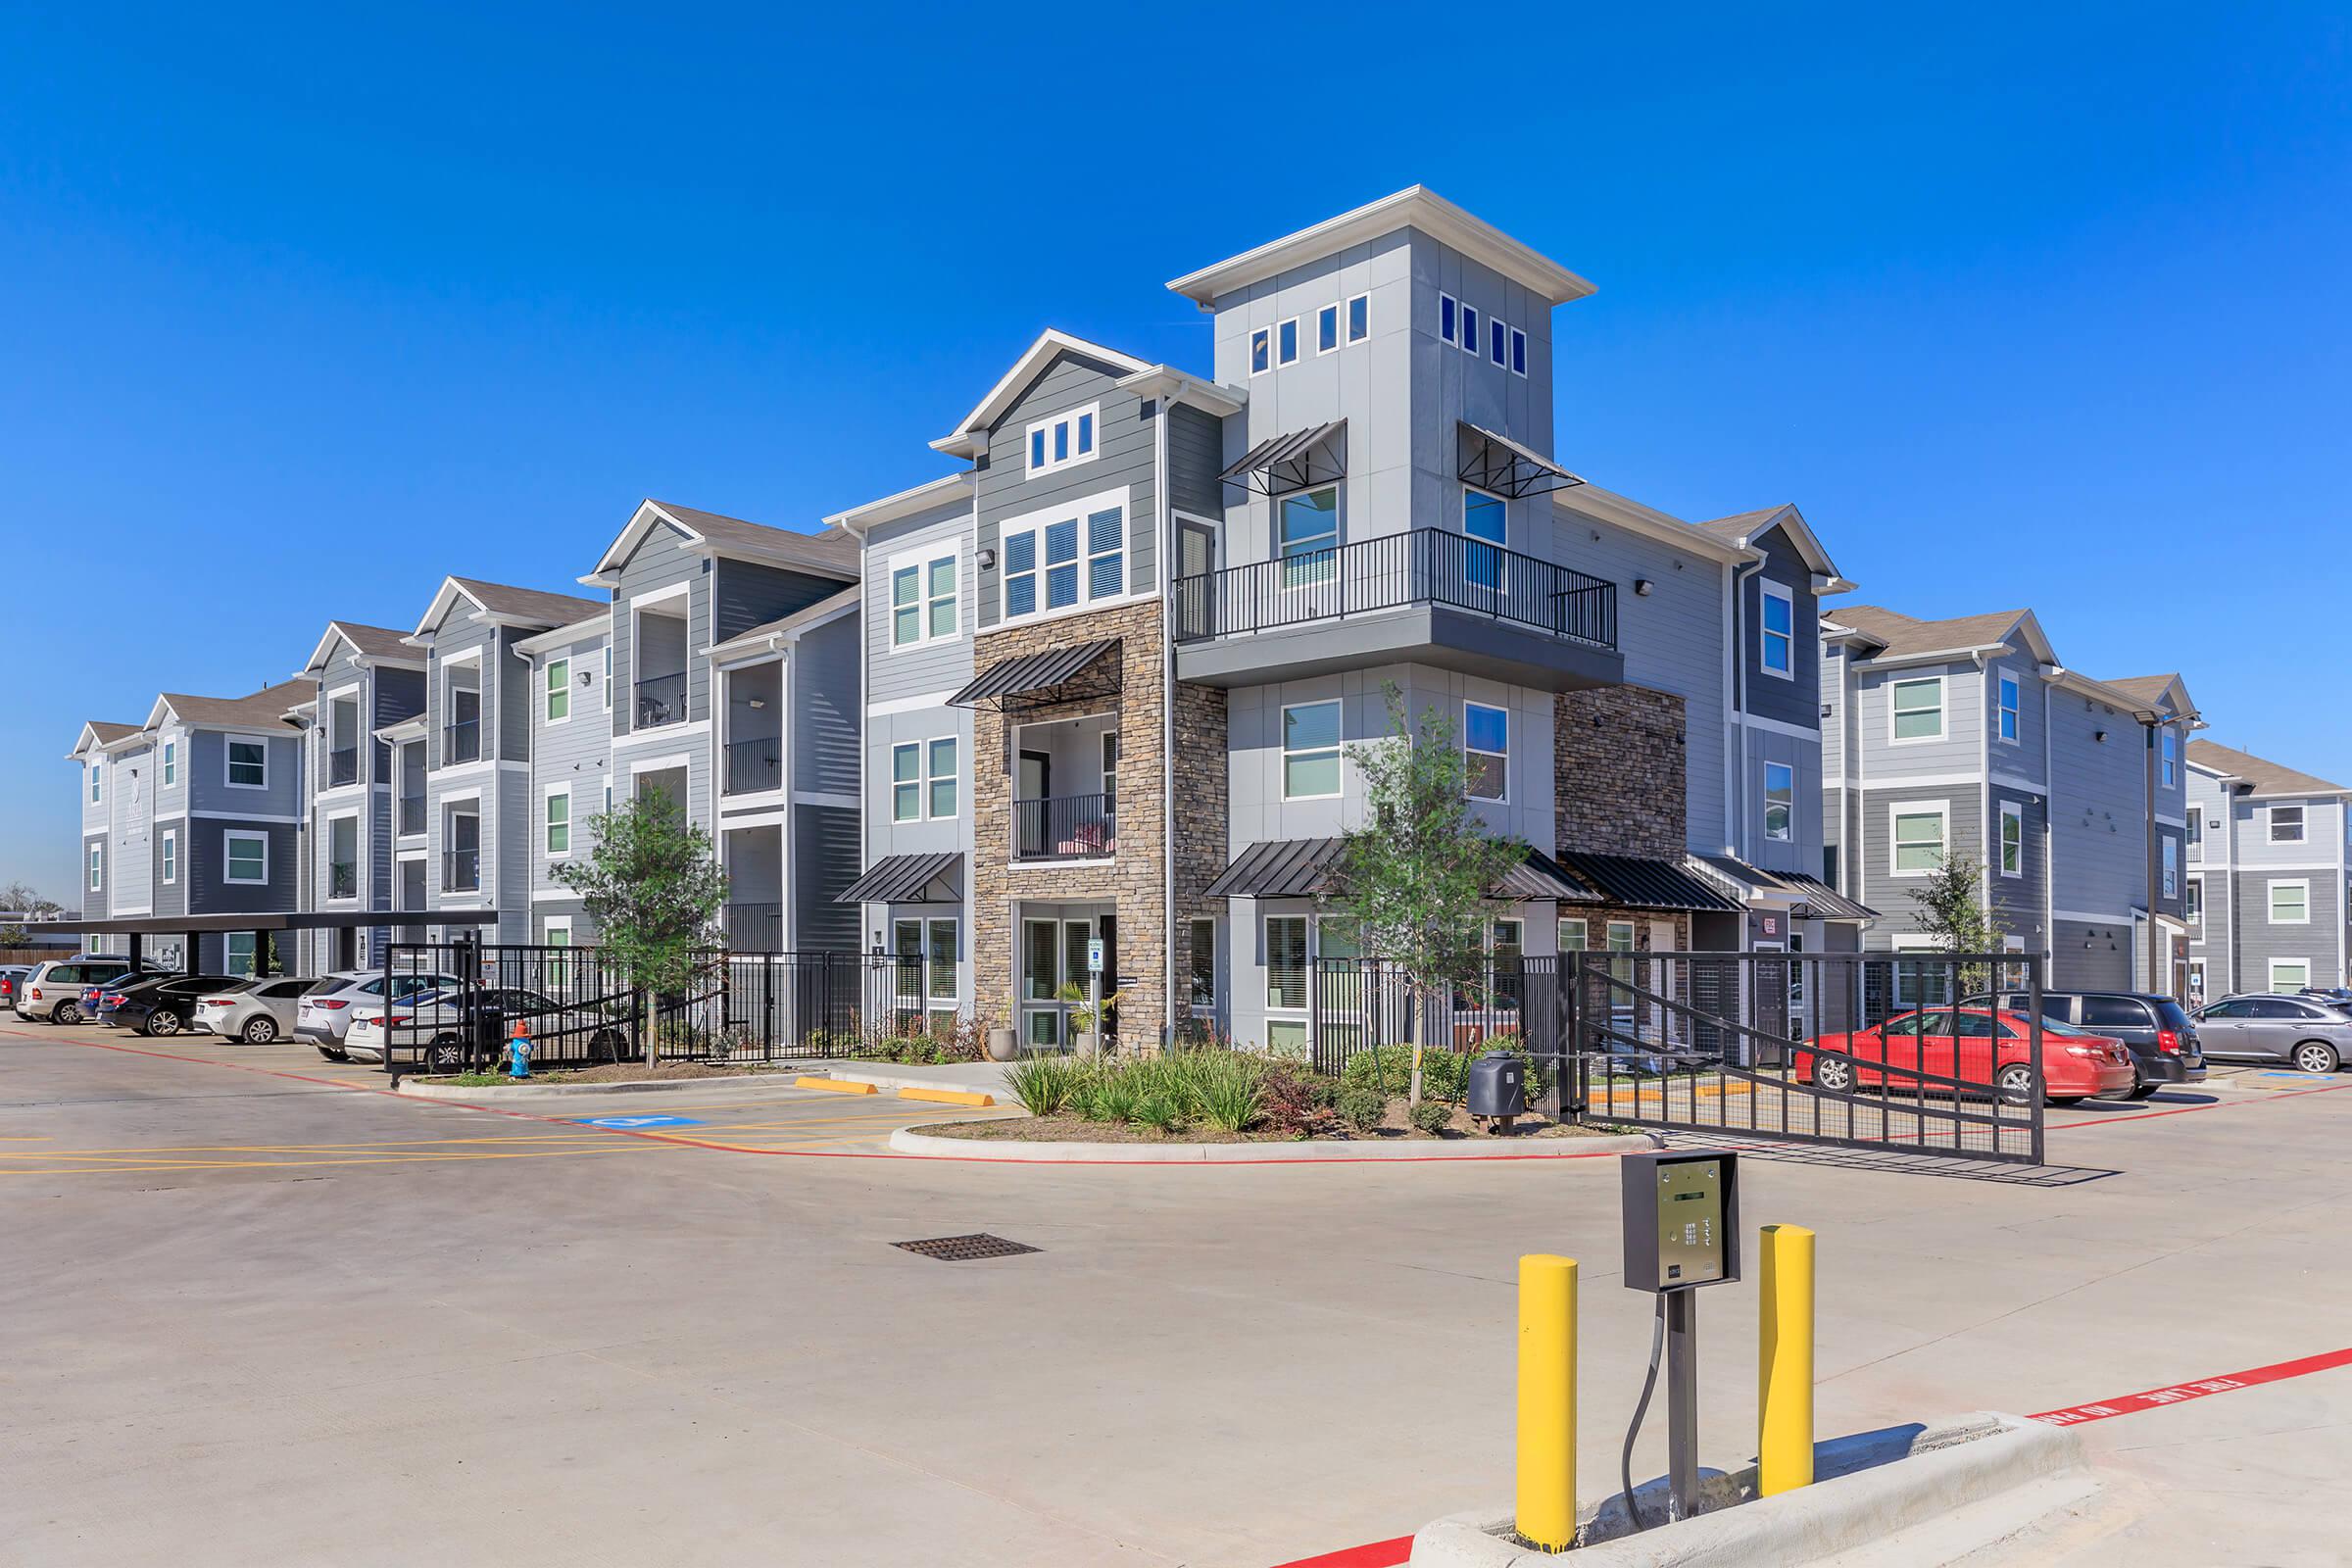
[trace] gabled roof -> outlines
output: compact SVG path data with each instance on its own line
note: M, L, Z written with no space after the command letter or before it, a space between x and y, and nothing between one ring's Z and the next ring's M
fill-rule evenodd
M448 575L412 636L421 636L441 624L460 598L471 604L478 615L503 621L545 627L563 625L610 611L609 603L539 590L493 583Z
M416 649L407 641L409 634L398 630L339 620L329 622L304 668L305 674L321 669L331 656L332 645L338 640L347 643L360 657L405 664L419 664Z
M1409 227L1420 230L1537 293L1552 306L1593 293L1592 283L1423 186L1415 185L1170 281L1166 287L1207 309L1221 296L1358 244Z
M1922 620L1877 606L1849 606L1823 613L1824 628L1834 632L1850 631L1877 646L1879 656L1898 660L1945 653L1957 658L2004 645L2021 646L2042 662L2056 662L2055 653L2032 611L2021 609L1936 620Z
M2105 683L2144 706L2153 709L2168 709L2177 714L2194 716L2197 709L2179 673L2164 674L2116 679Z
M854 584L786 616L758 625L713 646L709 652L713 659L756 650L772 639L788 640L807 628L857 608L861 590Z
M967 499L977 486L977 470L965 469L840 512L822 518L828 527L839 528L860 539L871 528L929 511L960 499Z
M150 728L170 717L189 726L269 729L286 726L286 713L313 694L313 683L305 680L287 680L241 698L220 698L174 693L161 693L147 722Z
M2324 779L2208 740L2191 740L2185 752L2190 764L2252 785L2251 794L2258 796L2352 794L2352 790Z
M648 498L644 501L601 559L589 581L601 580L620 567L652 529L664 523L683 533L692 547L716 555L854 580L858 574L859 550L856 539L835 523L812 535Z
M1584 483L1550 492L1555 511L1573 514L1587 526L1593 520L1632 531L1669 546L1721 563L1734 564L1755 560L1753 551L1713 534L1662 511L1610 490L1588 479Z
M78 759L91 750L101 750L114 743L140 732L143 725L92 720L84 722L74 748L67 756L69 760Z
M1828 592L1851 592L1854 585L1844 579L1794 504L1782 504L1694 524L1701 531L1742 548L1752 548L1752 541L1778 527L1788 538L1811 570L1834 580Z
M1100 362L1122 375L1153 369L1150 363L1100 344L1050 328L1039 336L951 433L930 443L934 449L959 456L978 456L986 447L986 434L1058 354L1068 353Z

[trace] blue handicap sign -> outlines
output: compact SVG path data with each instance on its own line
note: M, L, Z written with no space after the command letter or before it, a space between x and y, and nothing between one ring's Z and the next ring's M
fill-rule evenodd
M697 1119L663 1115L642 1115L638 1116L613 1116L578 1119L580 1124L612 1129L628 1130L661 1127L702 1125Z

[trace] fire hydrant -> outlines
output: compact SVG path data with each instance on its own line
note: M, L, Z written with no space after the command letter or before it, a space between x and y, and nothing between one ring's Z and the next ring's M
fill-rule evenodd
M510 1065L510 1077L519 1080L529 1077L529 1060L532 1045L526 1020L517 1018L514 1023L509 1046Z

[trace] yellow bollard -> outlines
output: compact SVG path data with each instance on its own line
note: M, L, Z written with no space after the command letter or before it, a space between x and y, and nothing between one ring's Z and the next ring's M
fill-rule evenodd
M1576 1396L1576 1260L1551 1254L1526 1254L1519 1261L1517 1459L1515 1526L1522 1539L1552 1550L1565 1549L1573 1541L1576 1525L1575 1426Z
M1766 1496L1811 1485L1814 1479L1814 1365L1815 1232L1792 1224L1762 1227L1759 1380L1759 1493Z

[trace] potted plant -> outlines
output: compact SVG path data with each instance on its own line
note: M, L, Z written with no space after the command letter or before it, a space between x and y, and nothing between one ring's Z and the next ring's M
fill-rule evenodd
M1017 1057L1017 1037L1005 1014L1000 1010L986 1031L985 1046L989 1059L998 1062L1010 1062Z
M1116 992L1102 997L1099 1007L1088 1003L1085 992L1074 982L1065 982L1057 993L1057 1001L1070 1004L1067 1017L1075 1054L1082 1058L1093 1058L1100 1053L1100 1027L1102 1016L1119 1000Z

